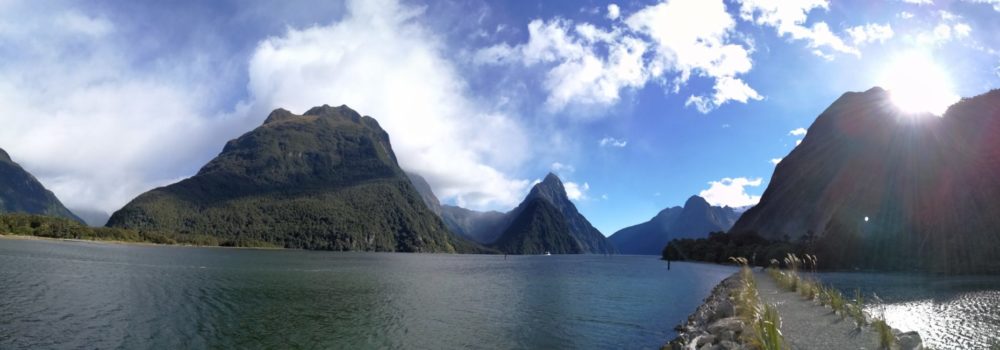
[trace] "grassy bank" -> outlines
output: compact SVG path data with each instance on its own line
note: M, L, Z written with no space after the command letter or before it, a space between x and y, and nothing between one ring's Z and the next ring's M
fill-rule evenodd
M36 215L20 214L1 214L0 219L0 235L32 236L37 237L59 239L69 239L152 244L234 247L271 248L282 248L262 241L248 239L232 240L222 240L208 235L182 234L168 232L142 231L103 227L89 227L71 220L60 218Z

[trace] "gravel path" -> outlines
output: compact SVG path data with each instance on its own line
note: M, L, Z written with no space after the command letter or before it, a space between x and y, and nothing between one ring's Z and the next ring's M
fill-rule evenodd
M755 272L755 278L757 282L760 296L763 302L777 305L778 311L782 321L781 330L787 343L791 349L808 349L815 350L834 349L838 350L849 349L877 349L878 342L875 334L868 327L859 332L852 318L843 318L833 313L832 309L822 306L815 302L804 300L798 293L790 292L780 288L771 276L763 272Z

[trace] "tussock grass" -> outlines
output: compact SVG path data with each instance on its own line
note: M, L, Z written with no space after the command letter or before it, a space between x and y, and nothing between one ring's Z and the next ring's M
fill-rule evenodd
M750 342L756 349L771 350L777 350L786 348L783 336L780 330L781 320L775 305L763 303L760 299L758 289L747 259L731 257L730 260L741 265L741 286L733 295L737 309L737 315L750 325L752 332Z
M848 310L849 315L854 319L857 325L858 329L867 324L867 320L866 316L864 312L864 298L859 289L855 289L855 297L850 306Z
M878 348L887 350L892 348L895 343L896 338L892 331L891 327L887 324L885 320L879 319L874 319L871 324L873 329L876 331L878 340Z

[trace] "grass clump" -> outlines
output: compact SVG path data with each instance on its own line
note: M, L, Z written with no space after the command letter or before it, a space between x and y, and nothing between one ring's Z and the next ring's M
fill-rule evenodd
M748 260L744 258L729 258L734 262L741 265L741 284L733 297L737 306L737 314L749 325L753 332L750 342L756 349L771 350L777 350L786 348L783 336L780 330L781 320L775 305L763 303L760 299L756 283L751 270L748 265Z
M849 315L854 319L857 326L859 328L867 324L867 320L866 316L864 312L864 299L859 289L855 289L855 297L850 306L847 310Z

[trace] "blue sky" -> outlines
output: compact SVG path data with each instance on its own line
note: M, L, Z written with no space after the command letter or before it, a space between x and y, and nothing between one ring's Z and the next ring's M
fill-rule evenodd
M715 204L751 205L766 187L776 162L794 148L814 118L842 93L885 84L934 92L923 101L977 95L1000 85L1000 2L987 0L829 1L566 1L532 4L522 1L347 1L246 2L0 1L0 145L71 207L112 212L141 192L188 177L220 151L225 142L259 125L271 109L282 107L298 113L318 104L348 105L379 120L388 131L403 168L424 175L442 200L476 209L507 210L516 205L534 181L551 171L560 174L581 211L605 234L648 219L665 207L680 205L691 195L702 194Z

